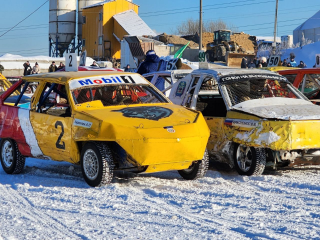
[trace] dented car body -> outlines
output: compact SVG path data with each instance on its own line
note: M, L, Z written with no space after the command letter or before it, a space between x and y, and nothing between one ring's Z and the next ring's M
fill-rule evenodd
M173 103L189 107L202 112L210 129L211 133L207 147L210 155L214 159L228 163L231 167L235 167L239 174L246 175L261 174L266 166L283 166L292 162L298 157L306 159L320 154L320 139L319 135L320 127L320 107L314 105L302 94L284 77L276 73L263 70L220 69L216 70L197 70L174 84L169 97Z
M80 164L86 181L90 186L98 186L111 182L113 171L117 169L148 173L161 171L176 170L186 179L192 179L203 176L207 168L206 144L209 136L209 130L201 113L172 104L166 97L141 76L133 73L115 72L87 72L67 72L33 75L24 78L1 96L0 105L0 136L2 140L0 147L1 162L7 173L13 173L22 171L11 166L15 163L14 158L25 157L43 158ZM39 83L31 102L30 109L19 108L17 102L13 107L4 103L5 99L22 84L26 80L25 89L29 83L35 82ZM19 156L15 156L9 149L19 149ZM12 160L6 158L5 151L12 155Z

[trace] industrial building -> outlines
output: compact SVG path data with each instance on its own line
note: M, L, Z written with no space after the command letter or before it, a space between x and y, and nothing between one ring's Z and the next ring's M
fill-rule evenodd
M87 51L87 56L100 60L104 60L111 58L120 59L121 55L121 41L125 35L141 36L145 35L152 36L156 35L138 15L139 6L130 0L107 0L103 1L99 0L50 0L49 6L49 56L62 57L65 52L78 52Z
M121 41L125 35L132 35L136 36L149 35L156 35L138 15L138 10L139 6L135 4L130 0L110 0L91 5L83 8L82 11L83 18L82 33L82 50L86 50L88 56L97 59L103 59L111 58L120 59L121 55Z

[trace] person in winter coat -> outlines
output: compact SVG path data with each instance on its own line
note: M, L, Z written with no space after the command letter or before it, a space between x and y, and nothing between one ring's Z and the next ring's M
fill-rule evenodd
M300 68L306 68L306 64L302 61L299 62L301 63L297 66Z
M30 65L29 61L28 61L23 64L24 70L24 76L26 76L32 74L32 67Z
M297 64L295 60L293 59L295 58L291 58L290 63L291 66L293 67L297 67Z
M124 72L131 72L131 69L129 64L126 64L128 65L124 68Z
M266 57L262 57L260 62L262 66L263 67L267 67L268 65Z
M142 75L146 73L154 72L164 70L161 66L162 65L161 62L160 58L156 54L154 50L149 50L146 54L146 58L144 62L142 62L138 68L137 73L141 74ZM159 69L159 65L160 63L160 67Z
M49 72L53 72L57 71L58 68L57 67L55 64L54 60L51 65L49 67Z
M63 69L65 66L62 61L61 63L60 61L59 67L58 65L57 70Z
M146 54L146 58L144 62L142 62L138 68L137 73L143 75L143 74L152 72L161 71L165 70L166 61L160 59L156 54L154 50L149 50ZM159 77L156 82L155 85L161 91L165 89L165 81L163 78Z
M247 59L248 58L244 57L243 56L241 64L241 68L247 68L247 62L248 64L247 60Z
M281 65L286 67L287 65L288 64L286 59L284 59L282 63L283 64Z
M39 74L40 72L40 68L37 62L36 61L34 68L33 66L32 74Z
M249 69L252 68L256 68L256 64L254 63L254 59L250 59L250 61L247 66Z

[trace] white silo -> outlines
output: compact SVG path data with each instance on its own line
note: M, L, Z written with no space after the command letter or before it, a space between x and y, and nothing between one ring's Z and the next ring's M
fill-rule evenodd
M49 5L49 29L50 49L50 57L52 52L56 56L63 56L63 54L68 48L75 36L76 24L76 10L77 0L50 0Z
M78 0L78 39L82 40L82 27L83 21L82 10L83 8L97 3L102 2L102 0Z

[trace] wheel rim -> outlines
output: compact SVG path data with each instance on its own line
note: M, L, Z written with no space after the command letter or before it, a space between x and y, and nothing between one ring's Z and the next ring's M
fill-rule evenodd
M8 168L12 166L13 162L13 149L12 145L9 141L5 141L5 142L2 146L2 150L1 152L2 158L4 165Z
M85 174L90 180L94 180L97 178L99 171L99 162L98 158L96 154L93 150L89 149L84 153L83 160L83 166Z
M252 152L249 146L239 145L237 149L236 156L236 158L237 164L241 171L245 172L249 171L252 165Z

